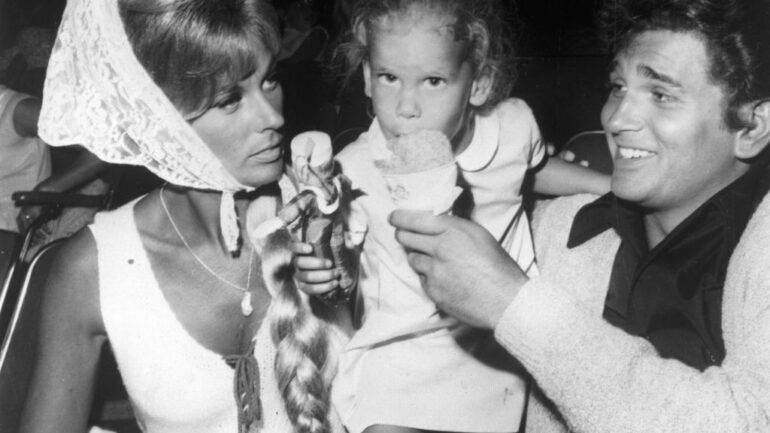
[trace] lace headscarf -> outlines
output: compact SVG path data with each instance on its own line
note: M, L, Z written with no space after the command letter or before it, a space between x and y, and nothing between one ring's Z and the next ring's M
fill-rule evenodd
M223 238L229 251L238 251L240 233L233 195L238 191L255 189L237 181L227 170L156 84L137 59L124 30L117 0L68 0L48 67L39 124L39 136L53 146L80 144L105 161L122 164L142 165L163 179L173 184L199 189L222 191L220 219Z

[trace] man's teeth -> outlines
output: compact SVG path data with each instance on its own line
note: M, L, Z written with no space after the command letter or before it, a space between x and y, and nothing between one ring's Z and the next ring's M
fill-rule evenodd
M632 159L646 157L654 155L654 153L646 150L630 148L618 147L618 152L621 158Z

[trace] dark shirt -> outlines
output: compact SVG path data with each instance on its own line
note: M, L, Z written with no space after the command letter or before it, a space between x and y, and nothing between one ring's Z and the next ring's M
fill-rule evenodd
M720 365L725 355L721 326L722 293L728 262L753 212L770 187L770 177L767 166L755 167L712 197L681 223L650 251L643 222L644 209L619 199L610 193L583 207L575 217L568 242L568 248L577 246L610 228L615 230L621 240L613 266L603 315L607 321L633 335L648 339L663 358L677 359L688 365L702 370L711 365Z

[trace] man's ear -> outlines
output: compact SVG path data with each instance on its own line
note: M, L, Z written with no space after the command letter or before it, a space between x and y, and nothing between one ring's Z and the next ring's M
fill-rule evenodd
M747 160L756 157L767 146L770 141L770 99L756 103L748 104L741 114L747 117L749 121L747 126L738 132L734 150L736 157L742 160Z
M479 72L477 76L473 81L469 101L471 105L478 107L484 104L490 96L494 76L493 72L488 69L490 68L485 68Z
M363 69L364 79L364 90L367 97L371 98L372 93L371 90L371 72L370 65L369 61L365 60L362 65Z

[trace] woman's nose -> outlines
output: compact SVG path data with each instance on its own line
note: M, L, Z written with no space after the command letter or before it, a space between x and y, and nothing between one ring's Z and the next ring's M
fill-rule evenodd
M421 113L420 105L418 99L416 90L405 88L399 94L398 103L396 109L396 114L400 117L409 119L412 118L420 117Z
M273 94L266 94L259 91L255 97L255 117L259 130L267 130L278 129L284 125L285 120L282 111L283 99L281 89L277 89Z

